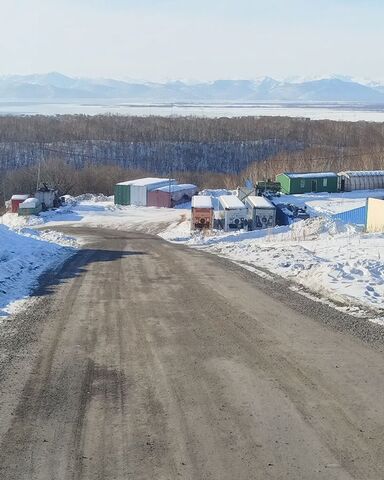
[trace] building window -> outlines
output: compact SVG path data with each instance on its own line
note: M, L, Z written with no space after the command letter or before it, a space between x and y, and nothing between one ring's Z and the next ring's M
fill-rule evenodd
M327 178L324 178L323 181L323 187L327 187Z
M300 188L305 188L305 180L300 180Z

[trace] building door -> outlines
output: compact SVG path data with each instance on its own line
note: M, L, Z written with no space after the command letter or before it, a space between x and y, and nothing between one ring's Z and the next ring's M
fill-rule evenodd
M312 192L316 192L317 190L317 184L316 180L312 180L311 183L311 190Z
M340 186L340 190L344 192L345 190L345 178L341 178Z

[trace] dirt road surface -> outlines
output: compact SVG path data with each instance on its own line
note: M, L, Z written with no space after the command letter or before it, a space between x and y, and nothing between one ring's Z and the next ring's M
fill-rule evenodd
M348 318L318 303L269 287L266 281L222 259L168 243L151 235L76 228L65 232L86 235L90 243L63 266L59 275L51 274L45 277L32 305L27 312L4 320L0 326L0 480L129 480L204 479L227 480L271 479L382 480L384 476L384 356L380 349L348 333Z

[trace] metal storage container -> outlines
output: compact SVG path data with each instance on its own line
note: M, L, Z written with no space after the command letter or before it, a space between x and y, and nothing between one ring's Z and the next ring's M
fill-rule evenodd
M264 197L260 196L249 196L245 198L245 204L247 208L248 212L248 229L253 230L267 228L273 228L276 223L276 208L269 200Z
M147 206L152 206L162 208L171 208L172 204L171 195L169 191L163 191L158 189L148 192L147 197Z
M42 207L41 203L38 199L34 198L29 198L19 205L19 209L18 212L19 216L36 215L37 215L42 211Z
M191 230L200 229L198 230L207 229L211 229L213 225L214 212L213 207L212 200L211 196L193 196L191 202Z
M146 206L147 204L147 187L143 185L139 185L133 184L130 187L130 203L131 205L142 206Z
M247 209L245 205L240 201L240 199L233 195L225 195L219 197L219 203L218 222L220 227L226 231L246 228L248 223L247 216Z
M176 184L176 180L170 179L148 177L119 183L115 187L115 204L120 205L128 205L147 206L147 192L169 185Z
M131 182L129 181L127 182L122 182L115 185L114 198L114 203L117 205L130 205L130 194Z
M180 184L178 185L170 185L158 188L158 189L148 192L147 203L148 206L152 206L172 208L176 205L184 203L191 201L191 198L196 194L198 189L195 185L191 184Z
M14 213L18 213L19 208L20 204L24 202L25 200L29 198L29 195L23 194L16 194L11 197L11 212Z

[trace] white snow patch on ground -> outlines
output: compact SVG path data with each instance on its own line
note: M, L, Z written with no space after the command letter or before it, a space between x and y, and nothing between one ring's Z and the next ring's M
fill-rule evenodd
M23 227L19 221L11 220L12 216L8 215L8 222L15 225L11 228L4 224L0 226L0 317L12 313L25 306L26 300L37 283L39 276L47 270L59 265L76 251L77 244L75 240L55 231L37 231L30 227Z

